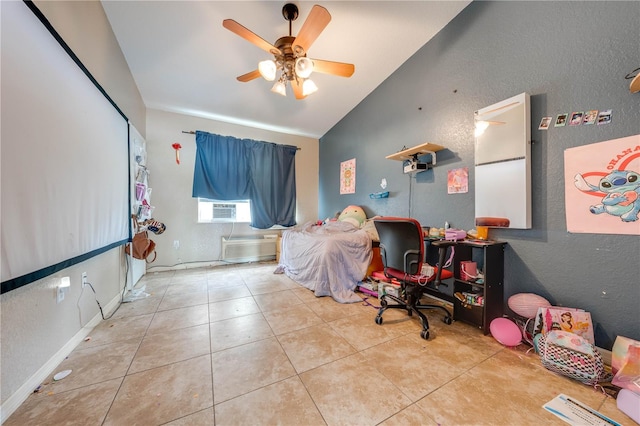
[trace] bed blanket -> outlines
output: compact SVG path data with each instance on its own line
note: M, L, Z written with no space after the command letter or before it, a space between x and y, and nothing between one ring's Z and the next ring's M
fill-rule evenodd
M371 238L366 231L362 230L347 222L337 221L320 225L310 222L282 232L280 259L276 273L284 273L296 282L313 291L316 296L330 296L339 303L350 303L363 301L360 297L354 293L357 284L363 279L372 258L372 247Z

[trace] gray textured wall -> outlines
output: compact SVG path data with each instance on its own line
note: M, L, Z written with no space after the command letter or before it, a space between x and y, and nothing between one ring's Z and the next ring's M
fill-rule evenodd
M617 334L640 340L640 237L634 236L567 233L565 216L563 154L565 149L640 133L640 93L631 94L625 75L640 66L640 2L474 2L320 140L320 217L332 216L349 204L362 205L368 215L414 216L424 225L441 227L447 220L455 227L470 229L474 225L473 111L523 92L531 93L533 228L529 230L491 230L491 237L508 242L505 263L505 302L512 293L533 292L548 298L553 304L582 308L591 312L596 326L596 344L609 349ZM414 175L402 174L402 163L384 159L386 155L427 141L443 145L448 149L438 153L435 169ZM537 130L541 117L566 112L611 108L614 116L610 125L552 128L547 131ZM470 186L468 194L446 195L446 170L469 166ZM339 162L353 158L357 161L356 194L339 195ZM389 199L371 200L367 194L379 191L382 177L388 180Z

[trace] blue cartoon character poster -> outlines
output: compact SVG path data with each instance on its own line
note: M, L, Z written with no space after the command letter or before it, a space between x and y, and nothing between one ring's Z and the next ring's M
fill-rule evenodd
M565 199L567 228L568 232L583 233L640 235L640 135L633 136L567 149L564 154L565 166Z

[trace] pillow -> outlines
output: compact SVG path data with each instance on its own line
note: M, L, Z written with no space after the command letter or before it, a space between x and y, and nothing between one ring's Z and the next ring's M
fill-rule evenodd
M366 219L366 215L364 211L360 206L350 205L345 208L340 214L337 221L343 221L351 223L356 227L360 228Z

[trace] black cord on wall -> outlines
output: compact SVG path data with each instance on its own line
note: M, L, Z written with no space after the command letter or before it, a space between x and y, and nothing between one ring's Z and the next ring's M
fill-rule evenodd
M120 298L118 305L111 314L107 317L104 316L104 313L101 305L97 298L97 294L94 288L91 283L87 282L86 285L90 287L94 294L95 300L98 306L103 320L107 320L113 317L113 316L118 310L124 302L124 295L126 291L128 280L128 275L130 267L129 266L129 260L126 253L124 253L126 266L125 273L125 280Z

